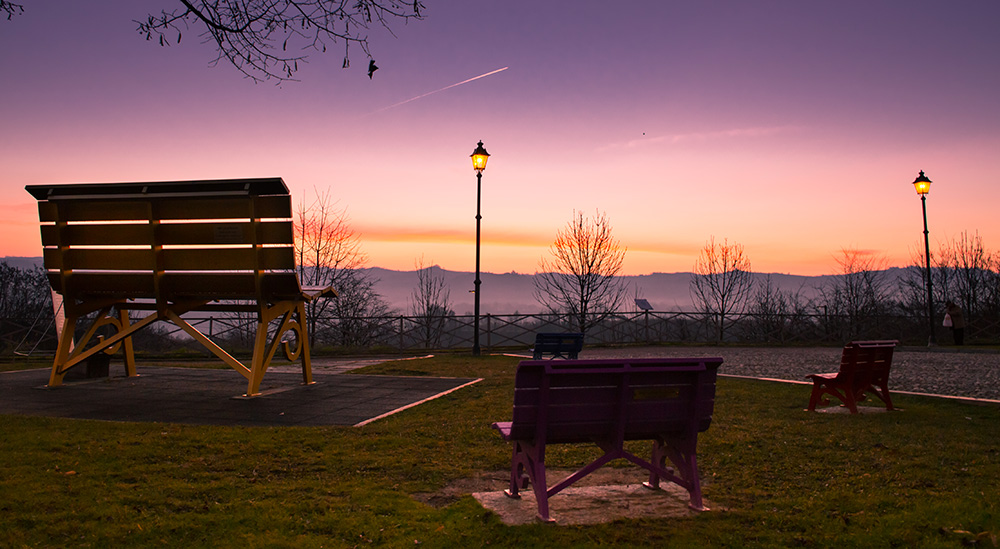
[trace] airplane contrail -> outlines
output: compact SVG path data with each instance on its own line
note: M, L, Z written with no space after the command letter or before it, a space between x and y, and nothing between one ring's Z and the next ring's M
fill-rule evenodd
M379 113L431 95L486 77L503 71L508 69L510 67L504 67L484 74L467 79L457 83L446 86L442 88L419 95L397 103L371 112L370 114Z

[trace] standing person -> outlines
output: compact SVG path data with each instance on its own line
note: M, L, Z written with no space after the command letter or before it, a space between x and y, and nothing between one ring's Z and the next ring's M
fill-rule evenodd
M953 334L954 341L956 345L963 345L964 341L964 329L966 325L961 307L951 301L946 301L946 307L947 313L951 320L951 324L950 328Z

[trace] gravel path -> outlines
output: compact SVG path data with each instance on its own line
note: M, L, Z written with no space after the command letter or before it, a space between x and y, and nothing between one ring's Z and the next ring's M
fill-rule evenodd
M1000 353L971 350L932 349L899 347L895 350L890 381L890 390L1000 400ZM814 373L837 372L842 349L836 348L760 348L738 347L642 347L636 348L606 349L602 348L586 349L579 355L582 360L609 357L682 357L717 356L724 358L719 374L769 378L806 382L805 376Z
M894 353L892 371L890 378L890 390L995 400L1000 401L1000 353L980 350L940 348L898 347ZM781 348L742 347L664 347L588 348L579 354L581 359L632 357L682 357L719 356L724 359L720 374L807 382L806 374L837 372L842 349L829 347ZM317 357L313 359L313 372L341 373L368 365L399 358L385 357L350 359ZM299 371L297 365L272 367L268 371Z

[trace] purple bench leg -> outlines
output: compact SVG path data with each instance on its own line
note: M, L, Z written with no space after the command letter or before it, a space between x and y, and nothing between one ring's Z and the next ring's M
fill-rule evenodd
M666 441L658 439L654 441L651 459L653 465L671 476L665 479L676 483L686 489L689 494L689 507L698 511L704 511L709 510L703 503L697 463L696 444L696 435L685 437L672 437ZM661 475L656 470L650 470L649 480L642 484L648 488L657 490L660 486ZM668 457L680 474L679 477L673 474L673 469L666 468L666 461Z
M510 488L504 492L506 496L515 499L520 499L520 490L526 488L529 480L536 499L539 520L546 522L555 522L549 517L548 493L544 460L544 446L530 444L523 441L514 441L510 482Z
M525 461L521 459L522 451L520 442L513 441L513 453L511 463L511 468L510 485L509 489L504 491L506 496L513 499L520 499L520 495L519 491L527 487L529 479L525 471Z

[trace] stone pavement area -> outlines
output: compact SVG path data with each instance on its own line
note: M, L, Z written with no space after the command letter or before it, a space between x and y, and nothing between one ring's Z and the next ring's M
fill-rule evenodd
M940 347L898 347L894 354L889 386L891 392L909 392L1000 401L1000 352L970 348ZM581 359L620 357L685 357L718 356L725 359L719 371L720 375L740 376L802 382L807 382L805 375L838 371L842 350L836 347L678 347L667 346L615 349L586 349L580 354Z

